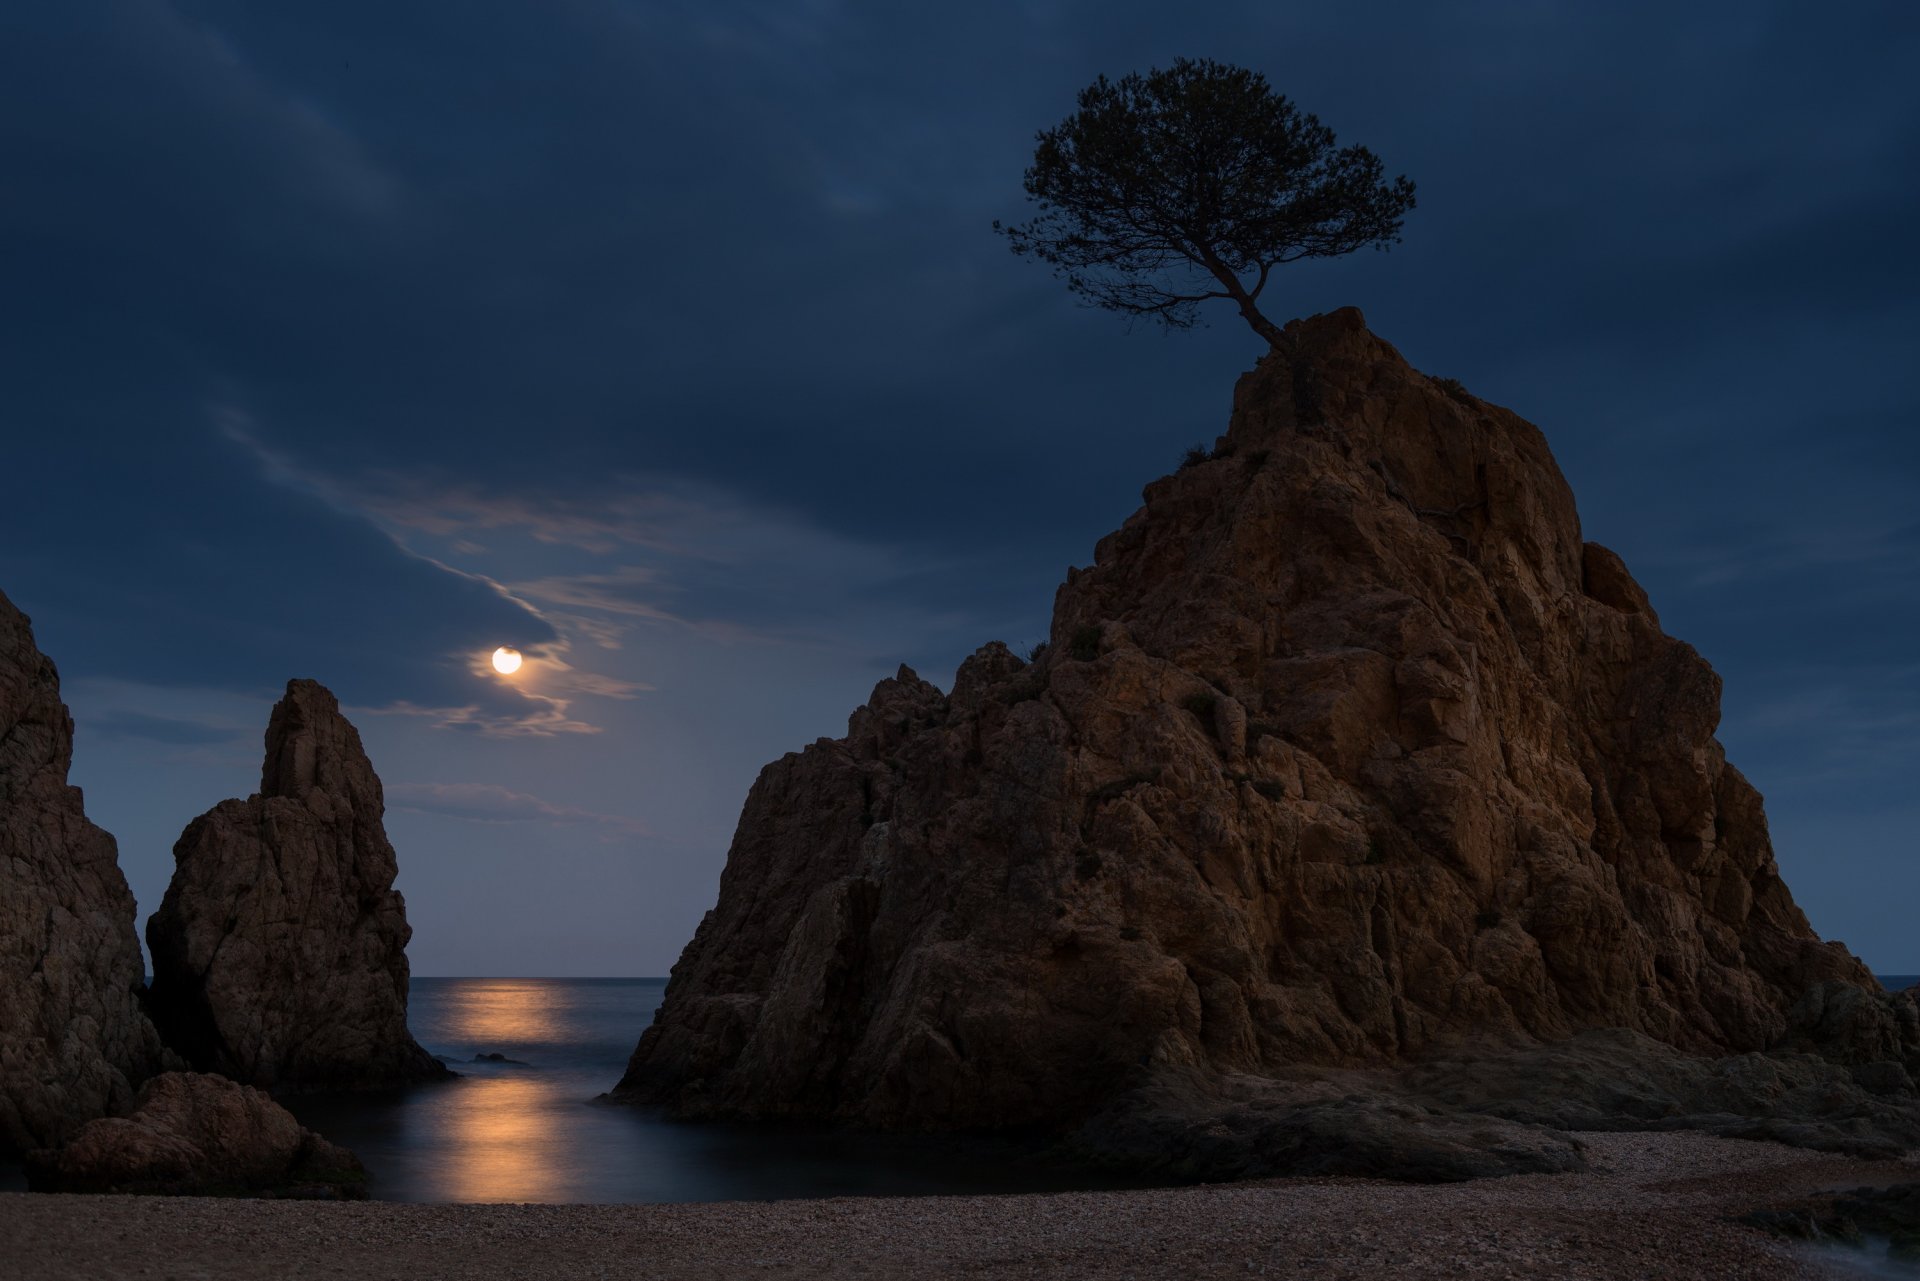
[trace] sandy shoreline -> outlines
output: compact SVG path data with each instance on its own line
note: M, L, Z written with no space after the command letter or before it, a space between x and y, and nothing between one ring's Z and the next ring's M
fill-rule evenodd
M16 1280L146 1278L192 1281L255 1277L450 1278L970 1277L1207 1278L1725 1278L1743 1281L1844 1275L1730 1221L1738 1212L1814 1190L1920 1179L1915 1163L1865 1163L1778 1146L1685 1134L1586 1134L1596 1172L1422 1186L1354 1180L1303 1180L1122 1192L659 1205L413 1205L0 1194L0 1272Z

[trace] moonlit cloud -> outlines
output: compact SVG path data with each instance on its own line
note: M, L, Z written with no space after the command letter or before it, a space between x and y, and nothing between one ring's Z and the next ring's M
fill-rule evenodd
M531 710L516 708L511 715L500 714L477 704L438 707L420 705L404 699L387 704L353 709L360 715L416 718L437 728L472 731L492 738L549 738L558 735L603 733L603 726L569 716L570 700L523 693L518 697L533 705Z
M1906 924L1869 908L1920 893L1903 805L1920 707L1910 637L1920 631L1920 400L1908 371L1920 318L1920 102L1907 87L1920 45L1911 8L1883 2L1832 12L1797 4L1401 7L1390 24L1350 7L1226 3L1185 10L1074 1L948 7L757 3L464 6L86 0L16 7L0 103L8 198L0 202L0 404L11 484L0 507L0 586L28 612L76 702L79 782L114 832L144 907L156 903L182 823L257 781L259 729L288 677L322 679L350 706L383 775L645 814L658 839L611 845L600 822L455 818L449 806L532 804L451 794L398 814L421 973L463 939L548 931L497 965L530 973L663 973L706 905L742 798L761 764L825 732L901 660L938 678L982 641L1037 639L1058 583L1193 441L1217 436L1257 346L1229 314L1202 332L1167 337L1082 308L987 231L1023 211L1018 174L1090 78L1206 53L1259 67L1295 100L1420 183L1420 204L1395 252L1302 266L1273 287L1290 315L1353 303L1412 360L1540 423L1578 494L1587 534L1622 553L1670 628L1727 678L1723 739L1768 798L1784 870L1821 928L1915 970ZM522 866L534 831L575 875ZM478 664L501 644L529 655L512 680Z
M420 481L375 474L360 501L366 511L389 525L443 537L460 536L471 546L483 546L479 536L508 531L541 542L605 554L624 546L650 548L675 554L698 555L697 551L676 542L671 532L702 512L699 504L680 495L658 492L587 499L555 495L489 493L457 487L443 489Z
M567 627L575 628L604 648L620 648L621 639L638 624L683 628L721 644L772 642L773 636L724 619L683 618L656 603L660 597L672 594L673 589L662 582L660 570L622 565L606 573L563 576L513 583L513 592L540 605L549 617Z

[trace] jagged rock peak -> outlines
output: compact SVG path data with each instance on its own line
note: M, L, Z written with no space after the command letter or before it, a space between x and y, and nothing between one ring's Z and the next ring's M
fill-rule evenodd
M167 1041L200 1068L264 1087L376 1087L445 1076L447 1070L415 1043L405 1025L409 975L405 949L411 933L395 883L397 859L384 831L382 787L356 733L331 693L312 680L294 680L274 710L268 725L261 791L245 801L227 800L191 823L175 847L176 870L162 904L147 925L155 972L151 1006Z
M134 924L135 902L120 870L114 838L86 819L80 790L68 784L74 725L61 697L55 665L37 648L28 618L0 592L0 1156L61 1141L91 1119L129 1107L138 1084L164 1067L160 1041L138 1004L144 971Z
M767 766L748 795L715 905L687 949L615 1095L696 1115L835 1117L887 1128L1064 1124L1176 1080L1203 1093L1300 1069L1385 1069L1463 1047L1527 1046L1609 1028L1706 1055L1813 1043L1897 1086L1920 1064L1920 1032L1843 947L1818 940L1777 873L1759 797L1716 742L1720 681L1694 649L1668 636L1617 555L1583 540L1572 494L1536 427L1450 382L1418 373L1351 308L1288 326L1286 343L1239 380L1229 428L1209 457L1147 486L1143 504L1058 591L1049 642L1031 664L992 644L965 662L948 697L907 671L879 685L842 740L823 740ZM1812 1026L1838 1009L1841 1032Z
M380 782L369 761L355 727L341 714L337 699L327 688L309 678L289 681L284 697L274 707L268 726L260 792L264 796L303 800L314 790L347 800L355 813L366 812L377 820L385 808Z

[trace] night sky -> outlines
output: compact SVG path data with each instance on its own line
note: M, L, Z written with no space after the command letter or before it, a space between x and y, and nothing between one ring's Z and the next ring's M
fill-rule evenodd
M57 3L8 5L0 33L0 580L61 668L90 815L115 834L143 917L160 902L179 829L218 800L254 790L267 711L289 676L316 677L341 695L385 781L419 974L664 974L711 900L740 803L761 764L827 734L902 660L942 685L978 643L1042 638L1056 582L1137 505L1141 485L1223 430L1233 381L1263 346L1233 315L1173 336L1083 307L988 229L1026 214L1020 183L1036 131L1066 116L1085 82L1194 55L1245 64L1420 188L1396 249L1285 269L1262 302L1277 320L1353 304L1411 360L1541 424L1579 496L1587 535L1621 552L1673 631L1723 673L1728 754L1766 794L1783 872L1817 927L1884 971L1919 972L1920 828L1920 250L1920 8L1910 4L1215 4L1200 18L1160 4L629 3ZM479 667L500 643L535 656L518 686Z

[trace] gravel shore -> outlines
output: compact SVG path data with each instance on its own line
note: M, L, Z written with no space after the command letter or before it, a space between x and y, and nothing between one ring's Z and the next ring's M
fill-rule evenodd
M1920 1179L1914 1163L1868 1163L1767 1144L1676 1134L1584 1134L1596 1171L1577 1175L1534 1175L1435 1187L1356 1180L1290 1180L1174 1189L1046 1195L838 1199L689 1205L430 1205L0 1194L0 1273L11 1281L268 1278L435 1279L810 1277L909 1278L1296 1278L1331 1281L1383 1278L1723 1278L1734 1281L1862 1275L1793 1251L1730 1220L1740 1212L1818 1190Z

